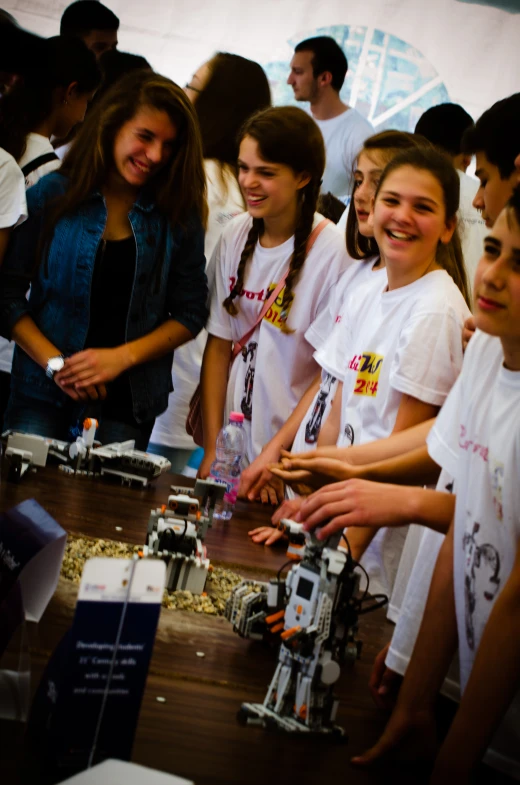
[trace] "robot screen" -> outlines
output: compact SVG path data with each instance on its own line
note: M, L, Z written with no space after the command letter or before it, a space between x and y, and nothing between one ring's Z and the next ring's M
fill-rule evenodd
M296 595L306 600L310 600L313 591L314 583L306 578L300 577L297 590Z

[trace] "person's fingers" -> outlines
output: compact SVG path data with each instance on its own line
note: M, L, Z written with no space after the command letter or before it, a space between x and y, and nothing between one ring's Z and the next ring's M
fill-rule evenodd
M304 503L300 511L300 520L304 522L304 529L312 528L316 525L336 516L350 513L352 510L348 500L342 497L342 495L335 492L328 492L324 491L321 499L314 499L312 504L308 506ZM313 494L308 501L312 499L318 494Z
M73 387L69 387L61 388L61 385L60 387L63 392L67 394L72 400L76 401L83 400L81 399L79 394Z
M267 528L272 528L263 526L262 527L258 527L252 530L249 530L248 533L249 536L252 536L263 531Z
M349 484L351 481L346 480L329 484L318 489L304 501L301 507L302 520L307 518L327 504L347 500L349 495Z
M266 546L270 546L274 544L284 537L284 533L280 530L274 529L266 540L265 543Z
M371 766L380 759L389 754L400 741L399 737L395 738L394 734L390 734L385 731L376 744L360 755L351 758L351 763L356 766Z
M75 383L75 388L80 389L87 387L104 383L104 378L102 374L95 371L91 371L90 375Z
M90 367L88 367L83 369L79 369L72 373L65 375L59 379L60 383L67 383L69 384L83 382L89 380L95 376L98 375L96 370Z
M263 529L256 534L251 537L252 541L259 544L265 542L269 539L271 535L274 530L270 527L263 527Z
M86 393L90 400L98 400L98 395L97 388L93 385L89 385L79 389L84 389L85 393ZM78 389L77 386L76 389Z
M324 540L339 530L342 530L349 527L349 516L347 513L346 515L342 515L332 518L326 525L321 527L316 533L316 538L319 540ZM304 527L305 531L306 527Z
M272 505L277 505L279 502L277 492L275 488L271 485L266 486L266 488L268 496L268 502Z
M250 468L244 470L241 475L238 496L242 498L247 496L256 475L251 472Z
M105 384L101 383L97 385L97 387L98 395L100 400L105 400L107 396L107 392Z
M296 482L308 481L311 476L311 472L303 470L293 471L289 471L273 467L270 471L274 475L280 478L285 482L289 484Z
M316 457L320 454L320 450L311 450L313 451L295 453L284 450L280 450L280 456L287 459L294 460L304 460Z
M262 488L260 492L260 501L264 504L265 504L269 503L269 497L268 490L267 486L263 488Z
M389 647L388 643L377 655L374 661L368 685L371 691L377 691L380 685L383 673L386 667L385 662Z
M63 369L56 374L56 378L61 381L71 378L73 378L78 374L88 370L92 369L92 362L90 362L86 359L81 359L69 365L65 365Z
M260 474L260 475L252 485L248 493L247 494L247 498L252 501L258 498L263 487L269 480L270 476L270 472L265 469L263 469Z
M281 518L289 517L290 513L288 512L290 508L287 506L289 502L285 501L274 511L271 520L271 524L276 525L283 519Z

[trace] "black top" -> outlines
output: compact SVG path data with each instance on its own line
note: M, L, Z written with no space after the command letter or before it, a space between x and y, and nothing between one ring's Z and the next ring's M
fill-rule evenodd
M136 258L136 248L134 235L122 240L101 242L96 257L91 287L89 328L84 348L109 348L118 346L126 342L126 327L135 274ZM102 407L102 416L119 421L134 423L131 391L127 373L123 373L107 386L107 398Z

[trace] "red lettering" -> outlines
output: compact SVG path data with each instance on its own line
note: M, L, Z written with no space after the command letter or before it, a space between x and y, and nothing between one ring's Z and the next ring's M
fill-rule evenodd
M366 380L362 379L357 379L356 381L356 385L354 390L354 394L363 394L364 389L366 384Z
M479 443L475 443L472 439L466 439L467 430L465 426L461 424L460 428L459 443L459 447L465 451L469 451L480 456L484 462L488 462L489 451L487 447Z

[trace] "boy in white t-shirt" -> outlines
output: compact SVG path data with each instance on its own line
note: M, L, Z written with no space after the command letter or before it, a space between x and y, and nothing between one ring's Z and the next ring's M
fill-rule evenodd
M308 101L310 105L310 113L322 133L326 150L326 165L322 181L322 193L330 192L346 203L351 191L353 176L354 162L366 139L374 133L373 127L359 112L342 101L339 94L344 82L348 67L347 59L342 49L333 38L326 36L317 36L301 42L297 45L291 63L291 71L287 81L292 88L296 101Z
M517 190L489 233L475 279L477 333L469 345L460 376L438 418L429 441L431 455L453 476L457 499L454 519L440 551L421 628L393 714L381 739L371 750L353 761L363 766L371 763L414 736L417 753L432 745L433 705L458 641L462 696L461 705L438 756L432 783L470 783L471 773L485 754L485 762L520 780L520 724L518 720L520 709L520 638L516 633L520 620L520 491L518 481L520 466L520 194Z

